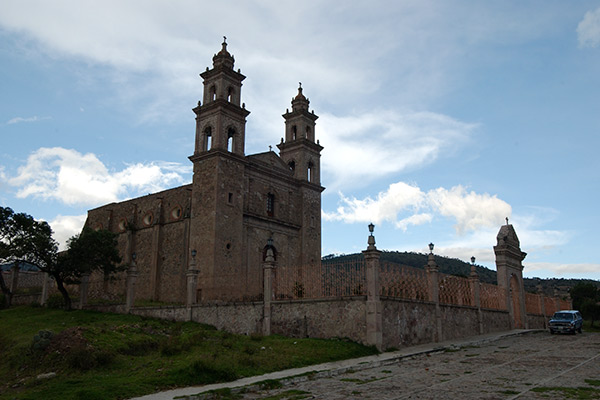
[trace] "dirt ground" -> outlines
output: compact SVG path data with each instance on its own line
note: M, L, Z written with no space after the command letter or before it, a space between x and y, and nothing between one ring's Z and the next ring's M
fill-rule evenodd
M241 394L239 398L248 399L294 400L303 399L462 399L600 399L600 334L588 333L573 335L550 335L547 331L506 338L478 346L458 348L401 359L392 365L382 367L350 371L345 374L287 385L274 389Z

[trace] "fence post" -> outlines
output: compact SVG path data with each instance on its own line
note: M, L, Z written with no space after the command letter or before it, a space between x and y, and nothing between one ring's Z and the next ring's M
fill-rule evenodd
M79 309L83 309L84 306L87 305L88 295L90 274L88 273L84 273L81 277L80 287L79 300Z
M469 278L469 282L471 287L471 291L473 299L473 304L477 307L477 311L479 330L479 335L484 333L481 307L480 292L480 286L479 277L477 273L474 265L472 265L470 274Z
M273 295L273 273L275 266L275 260L273 250L269 247L266 252L266 255L263 266L263 335L267 336L271 334L271 302Z
M374 225L370 223L369 228L371 233L368 239L368 247L363 253L366 266L367 300L366 305L367 345L375 345L378 350L382 350L383 343L382 330L382 306L379 294L379 278L380 256L381 252L376 248L373 233Z
M435 321L434 341L438 342L442 340L442 335L441 312L439 298L439 269L435 261L435 257L433 253L433 243L430 243L430 253L428 257L428 262L425 268L428 277L430 301L435 303Z
M42 292L40 298L40 305L45 305L49 296L49 292L51 283L52 283L50 277L48 273L43 273Z
M134 255L132 255L132 259L131 264L127 271L127 278L126 299L125 312L128 313L130 312L131 308L133 308L135 303L135 291L136 281L138 274L137 268Z
M14 295L14 294L18 288L19 270L19 261L15 261L15 262L11 270L11 275L10 286L9 288L11 293Z

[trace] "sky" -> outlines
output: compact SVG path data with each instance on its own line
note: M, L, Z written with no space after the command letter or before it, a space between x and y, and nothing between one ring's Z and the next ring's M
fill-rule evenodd
M468 261L474 255L477 264L495 269L493 248L499 228L509 218L528 257L523 261L525 277L600 278L598 200L600 193L600 1L378 1L166 1L3 0L0 6L0 204L49 222L61 244L81 230L89 209L191 182L195 122L192 110L203 93L201 74L211 63L225 36L236 65L246 77L241 97L250 113L246 125L246 154L261 153L276 145L284 135L284 114L300 83L318 118L315 133L324 149L321 157L323 255L356 253L367 248L368 224L374 223L378 249L425 252L433 241L436 254Z

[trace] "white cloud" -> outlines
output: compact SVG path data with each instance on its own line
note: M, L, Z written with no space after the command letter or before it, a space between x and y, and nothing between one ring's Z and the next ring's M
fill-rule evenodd
M53 238L59 242L59 250L66 250L66 241L73 236L81 232L82 229L87 217L86 215L70 216L66 216L58 215L51 221L49 223L53 231Z
M502 200L498 199L496 195L482 194L478 194L472 191L468 193L465 188L461 186L455 186L449 190L442 188L435 189L428 193L429 200L433 208L437 210L441 215L454 218L456 221L455 229L460 233L467 231L473 231L485 227L491 227L496 226L506 217L510 216L512 211L510 205Z
M54 199L69 205L96 205L121 200L135 195L159 191L184 182L182 175L189 172L189 168L183 167L179 164L154 162L149 164L133 164L118 172L111 171L92 153L82 154L74 150L57 147L54 148L40 148L29 156L26 165L19 167L17 176L9 179L9 184L18 187L17 197L24 198L32 196L44 199Z
M43 120L52 119L49 117L42 117L34 116L32 117L27 117L25 118L21 117L17 117L13 118L6 122L7 125L15 124L25 122L35 122Z
M586 277L597 275L600 270L600 264L586 263L571 264L565 263L558 263L540 262L528 263L524 262L526 271L528 276L533 276L537 273L543 272L545 276L551 277L556 276L562 277L566 276L573 277L573 276Z
M468 193L463 186L456 186L449 189L440 188L424 192L416 186L400 182L392 184L385 192L379 193L375 199L368 197L364 199L349 198L341 194L341 204L335 212L323 212L323 219L331 221L343 221L347 223L372 221L379 224L384 221L392 223L398 228L406 230L409 225L420 225L433 221L433 213L456 220L455 229L459 234L497 226L506 216L510 216L512 211L510 205L497 197L486 193L478 194L472 191Z
M402 112L387 110L345 117L337 117L330 115L324 115L320 124L322 143L325 147L322 160L324 178L330 190L334 190L349 186L355 187L362 182L366 184L373 179L380 179L395 173L422 166L434 162L443 153L448 155L465 143L477 125L462 122L444 115L428 112ZM334 149L328 153L327 148Z
M578 25L577 30L579 45L581 47L597 47L600 43L600 8L595 9L597 10L592 11L588 11L585 15L583 19Z

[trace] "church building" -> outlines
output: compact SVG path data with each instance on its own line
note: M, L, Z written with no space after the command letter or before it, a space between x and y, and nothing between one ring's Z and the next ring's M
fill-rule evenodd
M190 184L122 202L108 204L89 211L86 226L95 229L107 229L118 233L119 250L124 262L135 267L137 273L135 298L168 302L236 301L261 300L263 289L263 263L267 248L272 248L277 265L295 268L321 262L321 193L324 189L320 183L320 153L323 149L315 139L315 122L318 117L309 108L309 100L304 96L301 85L284 116L286 132L278 145L279 155L273 151L245 155L246 119L250 113L241 101L241 92L244 75L234 69L234 57L228 52L225 40L218 54L214 55L212 68L200 74L203 80L203 96L194 109L196 124L193 154L188 158L193 164L193 180ZM125 294L125 284L123 279L118 283L105 285L107 293ZM190 283L196 289L191 300L188 296Z

